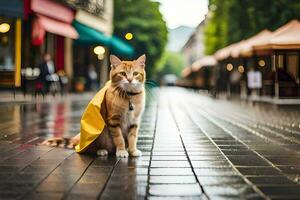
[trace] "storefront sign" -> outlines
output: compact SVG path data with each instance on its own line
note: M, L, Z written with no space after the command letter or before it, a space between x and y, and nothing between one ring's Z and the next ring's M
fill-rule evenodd
M253 89L257 89L262 88L262 75L260 71L251 71L247 73L248 83L248 88Z

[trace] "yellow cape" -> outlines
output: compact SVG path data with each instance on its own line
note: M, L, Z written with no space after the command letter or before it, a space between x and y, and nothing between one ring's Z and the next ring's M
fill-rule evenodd
M75 147L76 152L81 153L79 152L84 152L93 141L101 134L105 126L105 122L100 112L101 108L101 105L104 99L107 88L110 86L111 81L108 81L105 85L93 98L89 103L85 110L81 119L81 120L80 143Z

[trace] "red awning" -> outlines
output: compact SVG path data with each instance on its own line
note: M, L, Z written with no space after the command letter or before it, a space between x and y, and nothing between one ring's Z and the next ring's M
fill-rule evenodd
M72 26L71 24L74 18L74 14L73 10L58 3L54 1L48 0L31 0L31 10L34 11L37 17L33 22L32 35L32 44L37 45L41 45L44 40L45 32L48 32L73 39L77 39L79 36L76 30Z
M40 24L43 26L46 31L52 33L56 34L70 38L75 39L77 39L79 36L77 32L70 24L57 21L43 16L38 16Z
M32 43L35 45L41 45L43 42L44 36L46 31L51 33L70 38L75 39L77 39L79 36L77 32L70 24L58 21L55 20L44 16L39 16L35 19L33 23L32 38Z
M31 0L31 8L35 13L50 17L57 20L71 24L74 18L74 13L71 9L53 1L47 0Z

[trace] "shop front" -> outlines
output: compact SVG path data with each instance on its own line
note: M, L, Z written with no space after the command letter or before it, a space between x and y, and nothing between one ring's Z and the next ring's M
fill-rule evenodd
M1 51L0 58L0 88L13 88L20 87L21 83L21 78L20 74L21 66L21 51L22 29L22 19L24 14L23 11L23 0L12 0L8 1L0 1L0 53Z
M68 69L72 68L72 59L72 40L78 38L78 34L71 24L74 19L74 11L71 9L63 5L51 0L32 0L27 2L25 9L26 17L23 24L24 33L23 34L25 38L23 49L24 49L23 54L22 72L23 88L24 92L34 92L40 88L38 81L39 73L33 73L39 71L44 61L44 55L49 54L54 64L54 68L55 73L65 75L71 78L72 76L72 71Z
M217 63L216 59L212 56L206 56L202 58L193 63L192 66L187 67L182 71L182 75L183 79L179 81L178 81L177 85L185 87L204 90L211 91L214 89L215 83L215 78L214 73L215 67Z
M273 96L275 99L298 98L300 97L300 72L299 68L300 62L300 41L299 37L300 27L300 22L297 20L292 20L292 21L281 27L275 31L273 33L269 39L261 43L254 46L255 51L257 55L262 55L266 52L270 52L268 57L264 57L271 62L272 79L274 80L273 91ZM265 61L263 58L260 62Z
M246 98L252 95L264 95L262 96L268 95L272 95L272 91L271 89L274 84L272 77L271 63L269 57L268 59L269 52L264 52L266 53L260 55L256 55L252 47L260 42L266 40L270 37L271 33L269 30L262 30L262 31L251 37L246 40L239 48L234 51L234 57L241 60L241 66L243 66L243 71L245 71L241 84L241 97ZM253 85L248 79L248 75L252 76L251 75L254 70L257 75L263 79L258 82L262 84L253 84L260 87L252 87L248 84Z
M239 81L240 77L238 73L237 72L238 67L237 63L238 61L232 57L231 52L239 43L234 43L217 51L214 55L214 56L218 62L215 72L217 72L215 89L218 96L222 96L229 97L236 95L238 90L239 90Z
M64 6L53 1L47 0L31 0L31 9L34 13L31 17L31 34L31 46L38 49L35 61L37 61L43 56L40 54L49 53L53 56L57 70L64 69L65 62L64 58L69 56L65 55L65 48L65 44L67 40L77 39L79 36L77 32L71 24L74 18L74 11L71 9ZM31 63L35 65L37 63Z
M118 38L112 35L112 25L109 30L108 26L102 25L105 24L102 19L84 11L81 10L76 13L75 20L73 23L73 25L79 34L79 39L75 41L74 46L74 75L75 79L74 85L74 89L79 88L75 86L84 83L88 90L92 90L91 84L92 80L89 74L95 71L97 76L98 87L105 84L108 79L109 75L109 69L108 58L109 54L115 54L115 55L127 58L131 58L134 52L132 47Z
M212 56L206 56L198 60L192 64L192 70L195 74L196 72L195 84L196 88L207 90L211 90L214 86L215 82L215 78L213 75L214 67L215 67L217 63L216 59Z

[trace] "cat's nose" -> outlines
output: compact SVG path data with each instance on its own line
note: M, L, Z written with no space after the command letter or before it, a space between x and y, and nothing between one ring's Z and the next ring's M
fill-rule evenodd
M127 78L128 82L131 83L133 79L131 78Z

